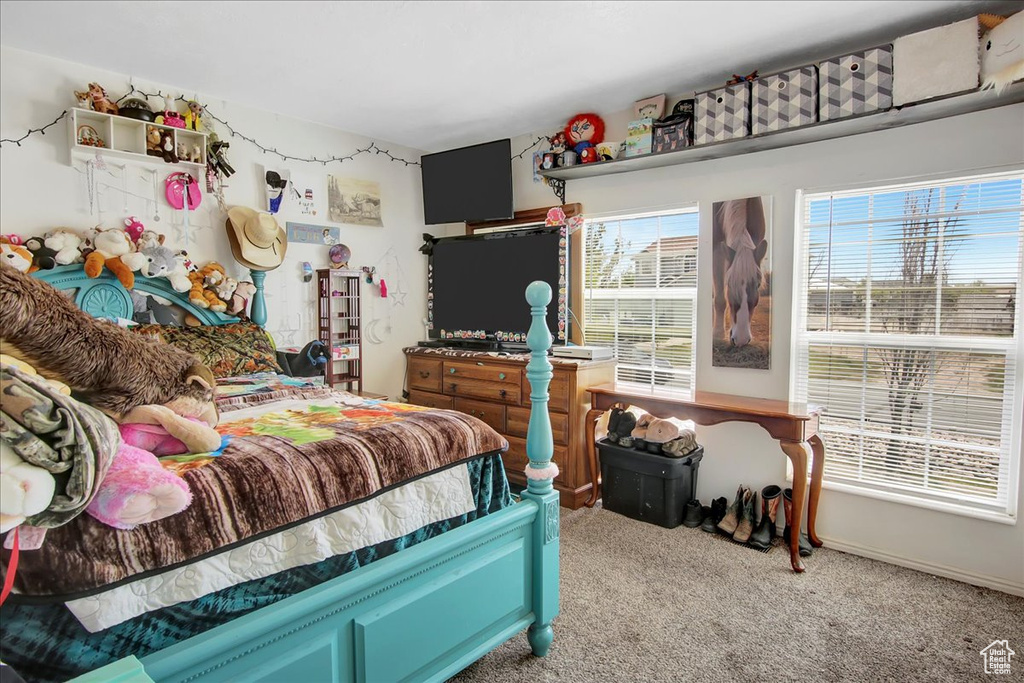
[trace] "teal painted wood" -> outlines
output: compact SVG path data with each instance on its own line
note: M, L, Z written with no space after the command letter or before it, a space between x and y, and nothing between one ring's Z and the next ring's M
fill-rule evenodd
M74 302L79 308L96 317L103 318L119 318L131 319L134 311L130 295L113 274L106 270L96 278L88 278L81 263L34 272L33 276L52 285L59 290L76 290ZM238 322L238 318L198 307L189 302L187 293L176 292L165 278L149 278L136 274L134 289L166 299L193 315L204 325L221 325Z
M250 270L252 281L256 289L250 307L250 317L253 322L259 326L264 328L267 321L267 309L265 299L265 284L266 272L254 270Z
M239 680L352 681L445 680L536 620L530 604L533 593L531 566L535 537L544 533L537 523L539 507L531 501L524 501L381 560L142 659L146 672L158 683L190 680L213 681Z
M152 679L148 676L141 662L134 656L130 656L72 679L66 683L154 683Z
M557 474L557 468L551 461L553 454L553 441L549 411L549 385L553 376L552 367L546 355L553 339L546 323L546 311L552 297L551 287L546 282L536 281L527 286L526 298L531 307L532 322L527 337L527 344L531 351L531 359L525 368L530 387L531 410L526 445L529 462L526 469L527 489L523 494L524 499L535 501L538 506L537 528L533 538L533 591L532 602L536 620L529 628L528 637L533 653L538 656L546 656L553 639L552 620L558 614L559 538L559 496L553 489L553 479Z

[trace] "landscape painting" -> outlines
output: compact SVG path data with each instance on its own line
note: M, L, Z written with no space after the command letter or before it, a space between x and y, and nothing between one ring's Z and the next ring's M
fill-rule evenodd
M379 184L375 182L328 175L328 216L330 221L350 224L383 227L381 216L381 200Z
M770 219L771 197L765 196L715 202L713 206L713 297L714 301L713 366L766 370L770 368L772 294L771 289Z

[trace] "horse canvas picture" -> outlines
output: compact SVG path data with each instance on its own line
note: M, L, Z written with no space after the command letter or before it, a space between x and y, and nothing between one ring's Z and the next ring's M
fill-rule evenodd
M766 196L715 202L713 206L713 299L714 311L713 366L769 370L771 342L771 289L770 220L771 198Z

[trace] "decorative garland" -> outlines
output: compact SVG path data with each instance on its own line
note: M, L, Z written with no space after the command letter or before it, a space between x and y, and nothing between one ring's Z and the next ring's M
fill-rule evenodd
M297 161L307 163L319 163L325 166L330 162L341 163L353 159L362 154L374 153L378 155L384 154L390 161L403 163L405 167L421 165L419 161L412 161L395 156L385 149L378 147L373 140L366 148L359 148L351 154L340 156L332 156L325 159L314 157L302 157L281 153L275 148L266 147L253 138L237 131L226 121L216 116L204 105L204 114L224 126L232 136L246 141L258 148L264 153L274 154L287 161ZM68 110L64 110L59 116L50 123L35 129L30 128L26 134L17 139L0 138L0 147L4 143L14 143L20 147L22 142L34 133L45 134L46 129L55 125L69 114ZM129 91L115 102L119 104L128 97L136 94L148 98L165 98L161 90L154 94L145 93L131 85ZM518 154L511 159L523 159L525 154L547 138L543 136L539 137ZM175 100L187 103L191 100L179 95Z

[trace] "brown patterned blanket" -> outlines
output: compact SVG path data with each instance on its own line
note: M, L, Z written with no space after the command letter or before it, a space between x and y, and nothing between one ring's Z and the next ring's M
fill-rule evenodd
M176 515L126 531L111 529L85 514L48 533L41 549L22 552L14 581L18 601L28 596L63 601L203 557L374 496L380 492L475 457L507 449L507 441L482 421L461 413L362 399L345 393L316 390L314 399L305 395L310 387L294 387L290 394L287 388L276 388L278 401L266 401L266 391L231 397L218 430L223 438L220 452L172 459L171 468L179 472L190 486L195 500L188 509ZM11 551L0 549L0 563L6 571Z

